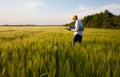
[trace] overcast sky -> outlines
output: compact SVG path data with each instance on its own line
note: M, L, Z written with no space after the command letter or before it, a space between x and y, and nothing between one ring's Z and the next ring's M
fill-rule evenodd
M120 15L120 0L0 0L0 24L28 24L45 25L61 25L66 23L71 22L71 16L75 14L79 16L80 19L84 17L85 16L93 14L98 13L107 9L113 13L113 14Z

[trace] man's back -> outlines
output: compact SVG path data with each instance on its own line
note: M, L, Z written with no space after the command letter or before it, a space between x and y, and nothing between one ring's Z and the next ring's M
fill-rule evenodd
M78 34L82 36L84 30L83 25L81 21L82 20L77 19L75 23L75 30L77 30L77 32L74 32L74 35Z

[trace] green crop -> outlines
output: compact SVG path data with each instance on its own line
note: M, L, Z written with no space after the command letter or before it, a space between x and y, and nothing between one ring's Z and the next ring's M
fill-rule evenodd
M82 43L77 43L74 47L72 44L73 37L73 33L65 29L65 27L59 26L43 26L19 27L2 27L4 26L0 27L0 77L119 77L120 75L120 30L104 29L102 29L86 28L83 35Z

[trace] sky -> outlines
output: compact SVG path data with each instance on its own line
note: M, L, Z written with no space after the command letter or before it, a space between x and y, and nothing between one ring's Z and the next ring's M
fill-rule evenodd
M111 12L116 15L120 15L120 0L0 0L0 25L8 24L15 25L24 25L28 24L43 25L62 25L68 23L72 21L71 18L74 15L79 15L77 16L81 19L88 15L93 15L91 14L99 13L104 10L107 9Z

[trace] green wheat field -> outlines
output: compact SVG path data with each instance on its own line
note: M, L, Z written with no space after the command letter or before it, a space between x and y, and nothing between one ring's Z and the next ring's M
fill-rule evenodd
M65 29L65 27L61 26L31 26L19 27L21 26L16 27L11 26L9 27L1 26L0 29L0 77L120 77L120 30L105 29L85 28L82 43L80 44L77 43L74 47L72 44L73 36L73 33Z

